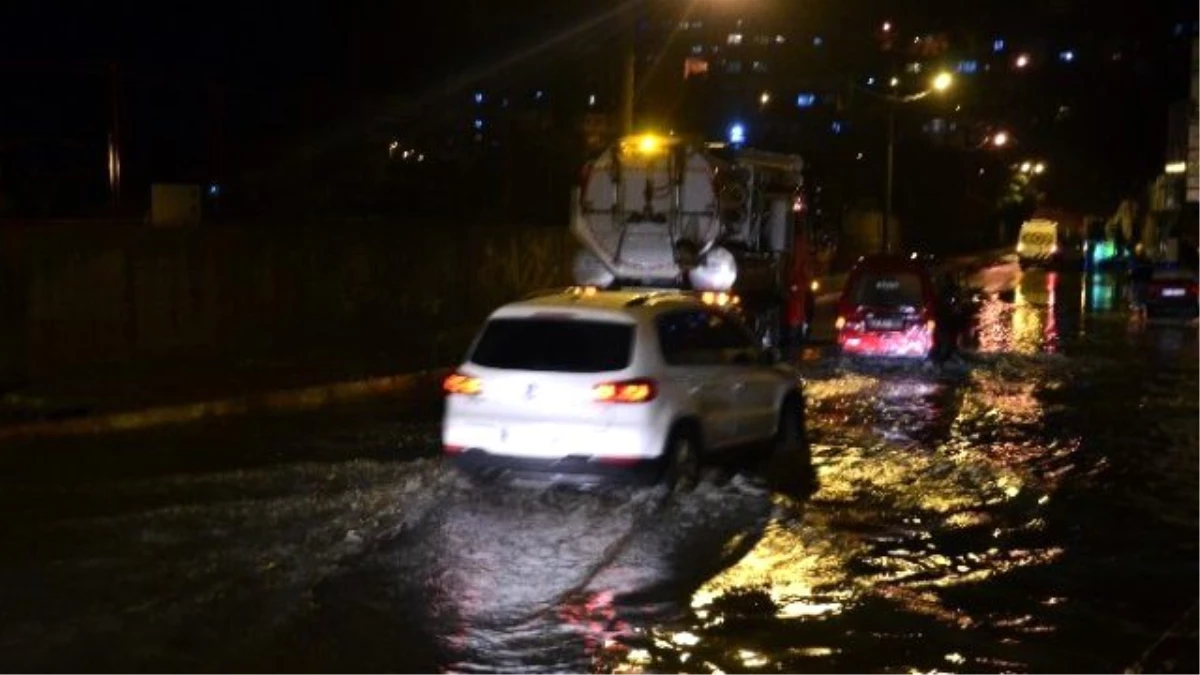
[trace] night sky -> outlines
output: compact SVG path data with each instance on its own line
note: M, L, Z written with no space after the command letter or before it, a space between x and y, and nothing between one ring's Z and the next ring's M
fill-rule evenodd
M264 3L212 0L208 2L67 2L11 0L0 5L0 57L7 61L35 61L63 66L119 61L133 72L176 77L196 73L218 76L232 87L274 92L315 85L356 92L410 93L486 66L543 42L569 27L628 3L575 0L442 0L435 2L373 2L365 1ZM747 12L769 11L791 25L812 24L834 31L888 17L906 24L920 23L936 30L964 22L1008 32L1026 29L1048 35L1090 27L1097 31L1143 32L1148 40L1156 39L1174 15L1196 14L1195 3L1182 0L1106 3L1061 0L1015 2L998 0L895 2L877 0L727 0ZM612 43L612 21L525 61L553 71L559 58L584 42ZM682 0L650 0L651 13L681 13L689 3Z
M509 80L535 81L601 72L610 86L622 23L618 9L631 3L568 0L441 0L437 2L365 1L263 3L214 0L207 2L57 2L38 0L11 0L0 4L0 73L8 95L0 120L0 139L65 137L62 152L94 155L111 111L110 64L119 69L124 141L129 147L129 180L138 180L138 166L155 166L155 178L187 180L281 160L287 152L337 138L331 130L360 128L419 103L437 106L461 100L468 88ZM1120 121L1123 110L1186 95L1186 63L1167 52L1154 56L1175 20L1196 17L1194 0L1105 3L1063 0L1017 2L998 0L895 2L876 0L695 0L729 5L738 11L772 16L785 29L822 31L833 42L847 32L864 33L883 18L933 31L973 26L1012 36L1109 35L1139 36L1151 56L1134 87L1102 103ZM641 0L641 12L654 17L682 16L689 4L683 0ZM1162 137L1132 140L1161 153ZM163 143L162 139L189 139L191 143Z

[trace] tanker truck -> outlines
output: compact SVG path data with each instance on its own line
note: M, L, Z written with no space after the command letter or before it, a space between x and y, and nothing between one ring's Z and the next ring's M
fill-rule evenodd
M571 230L581 246L573 263L576 284L604 289L631 288L663 288L694 292L709 303L726 306L740 315L764 346L790 350L806 338L813 311L813 263L806 224L801 157L680 137L646 134L622 138L584 165L581 187L572 195Z

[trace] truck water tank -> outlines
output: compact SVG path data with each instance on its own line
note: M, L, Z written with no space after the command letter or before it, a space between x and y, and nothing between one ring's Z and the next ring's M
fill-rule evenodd
M595 254L581 248L575 255L573 263L573 276L576 284L584 286L593 286L604 288L612 284L615 280L614 276Z

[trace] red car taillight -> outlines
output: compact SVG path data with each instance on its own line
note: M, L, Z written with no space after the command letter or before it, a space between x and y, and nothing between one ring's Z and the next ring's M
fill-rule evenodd
M597 384L593 388L593 401L607 403L644 403L653 400L657 395L658 391L656 382L649 379L636 379L624 381Z
M453 373L443 380L443 390L445 394L450 395L456 394L463 395L472 396L480 394L482 391L481 379L459 373Z
M936 329L936 319L934 311L927 307L922 309L919 315L919 320L925 331L930 334L934 333Z
M840 331L849 325L853 329L857 329L861 330L865 317L865 308L861 306L842 304L838 310L838 315L835 321L835 329Z

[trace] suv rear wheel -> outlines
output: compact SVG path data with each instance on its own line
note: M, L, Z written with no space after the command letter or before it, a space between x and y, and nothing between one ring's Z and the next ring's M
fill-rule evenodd
M770 446L770 453L766 463L768 475L782 486L810 492L815 488L815 470L812 463L811 452L806 436L804 406L796 396L789 396L781 406L776 434Z
M685 494L692 491L698 482L700 465L700 444L696 434L685 427L677 427L671 434L667 442L664 454L666 461L663 479L672 493Z
M807 446L804 437L804 410L794 397L788 397L781 407L776 433L771 450L771 455L783 455L792 456L805 451Z

